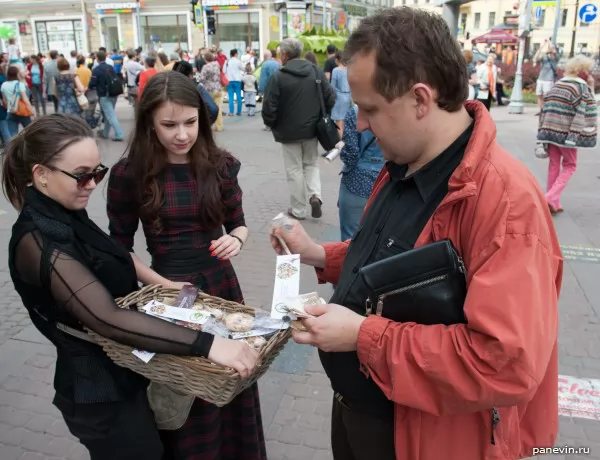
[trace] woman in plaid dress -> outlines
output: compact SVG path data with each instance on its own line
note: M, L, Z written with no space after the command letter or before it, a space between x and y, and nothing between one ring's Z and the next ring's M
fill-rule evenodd
M217 147L212 136L210 120L203 100L191 80L176 72L166 72L157 75L149 82L138 105L134 134L127 155L112 168L109 179L107 204L110 234L133 253L134 236L141 220L155 275L133 254L137 275L145 284L191 283L211 295L243 303L241 290L230 259L239 254L248 235L242 208L242 193L237 180L240 162L228 153ZM166 460L265 460L266 454L258 392L256 383L237 397L227 406L220 408L196 398L186 422L179 430L161 432Z

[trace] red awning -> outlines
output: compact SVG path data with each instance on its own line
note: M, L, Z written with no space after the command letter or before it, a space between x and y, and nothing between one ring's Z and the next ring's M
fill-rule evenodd
M484 34L476 38L472 39L472 44L477 44L481 43L485 44L490 43L499 43L509 45L516 45L518 42L518 38L504 30L496 29L492 29Z

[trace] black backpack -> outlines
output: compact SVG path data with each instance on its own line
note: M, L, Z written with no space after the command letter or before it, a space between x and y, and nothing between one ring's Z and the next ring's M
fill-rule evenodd
M106 73L107 79L107 95L110 97L116 97L124 93L123 86L123 80L115 72L110 66Z

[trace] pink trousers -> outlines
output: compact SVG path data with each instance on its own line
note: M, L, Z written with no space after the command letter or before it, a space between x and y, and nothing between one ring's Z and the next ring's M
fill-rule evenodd
M549 163L546 198L547 202L556 210L561 209L560 198L562 193L571 177L575 173L577 161L577 148L572 148L560 147L549 143L548 147ZM562 161L562 170L561 167L561 159Z

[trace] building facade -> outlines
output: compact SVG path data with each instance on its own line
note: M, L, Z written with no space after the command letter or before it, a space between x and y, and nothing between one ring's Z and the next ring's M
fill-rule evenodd
M11 28L22 52L28 54L56 50L65 55L74 50L81 54L86 54L103 46L110 50L142 46L144 50L161 49L168 54L178 48L194 52L204 45L216 45L226 52L234 48L242 50L249 46L258 51L266 48L268 43L299 34L313 27L323 27L340 31L355 29L362 19L379 8L393 5L393 0L266 0L200 0L195 7L190 0L143 0L139 2L97 2L90 0L20 0L1 4L0 12L0 25ZM6 50L7 43L0 39L0 51Z
M471 40L495 27L501 27L507 30L516 32L518 28L518 10L519 0L477 0L460 6L460 11L457 38L467 50L472 47ZM581 21L578 15L578 11L584 4L591 3L600 8L600 2L594 1L561 0L561 6L557 39L557 44L564 56L569 56L573 44L574 54L583 53L592 56L599 54L600 40L600 17L589 24ZM552 38L556 14L556 8L552 1L538 1L534 0L531 20L532 30L529 41L531 54L536 52L546 39ZM441 7L437 6L435 0L395 0L395 6L407 6L435 11L441 14ZM573 33L575 29L575 39L573 42Z

